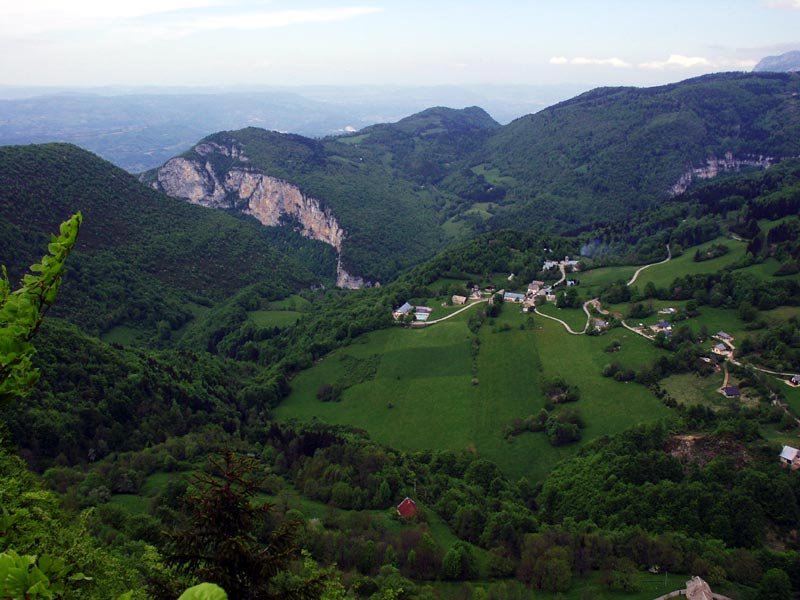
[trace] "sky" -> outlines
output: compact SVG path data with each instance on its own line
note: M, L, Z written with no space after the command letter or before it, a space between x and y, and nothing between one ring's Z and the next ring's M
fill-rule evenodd
M711 72L751 69L761 57L800 48L800 0L356 0L0 0L0 84L30 86L109 86L356 85L519 84L656 85Z

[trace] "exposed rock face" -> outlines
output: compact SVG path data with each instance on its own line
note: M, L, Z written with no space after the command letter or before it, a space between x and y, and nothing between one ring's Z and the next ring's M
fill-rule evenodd
M292 225L304 236L327 243L335 248L340 255L337 265L337 286L345 288L360 288L372 284L360 277L349 274L342 266L341 253L346 233L330 210L319 200L304 194L297 186L263 173L256 169L239 164L222 173L217 173L210 160L177 157L170 160L158 170L153 187L175 197L184 198L193 203L212 208L235 209L252 216L266 226ZM211 154L218 154L237 159L238 163L247 163L248 159L237 145L224 146L211 142L203 142L194 149L198 157L206 157Z
M765 169L769 167L780 160L774 157L764 156L746 156L743 158L735 158L732 153L728 152L723 158L712 157L707 160L705 166L690 169L680 177L676 183L670 189L670 195L674 196L685 192L695 179L710 179L715 177L720 173L732 171L738 171L743 167L757 167Z
M202 165L184 158L177 157L169 160L157 173L157 180L152 186L171 196L186 199L193 203L213 208L229 208L226 198L226 193L209 162Z

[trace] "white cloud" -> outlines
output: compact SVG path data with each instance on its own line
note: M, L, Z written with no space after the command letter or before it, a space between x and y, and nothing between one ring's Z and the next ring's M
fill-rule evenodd
M643 69L657 70L670 69L681 69L703 67L710 67L715 66L707 58L701 57L690 57L674 54L664 61L656 61L641 63L638 66Z
M800 0L762 0L762 4L767 7L770 8L787 9L800 10Z
M0 31L6 31L17 36L36 35L56 31L69 31L97 27L116 21L140 18L185 10L209 8L217 4L219 0L138 0L134 2L121 2L105 0L72 0L68 2L61 0L37 0L33 2L13 2L9 0L0 0Z
M598 58L554 56L549 59L549 63L553 65L600 66L619 68L631 68L635 66L639 69L648 70L708 69L750 70L756 64L757 60L721 59L712 60L704 57L691 57L672 53L666 60L658 61L643 62L636 65L616 57L608 58Z
M356 17L377 13L383 10L377 7L337 7L339 8L271 11L258 13L202 17L187 21L178 26L193 32L215 30L257 30L278 28L302 24L346 21Z
M617 57L605 58L576 57L569 59L563 56L554 56L549 61L550 64L559 65L564 65L566 64L580 66L608 66L616 68L628 68L632 66L631 64Z
M16 37L34 36L56 32L87 30L119 30L140 35L169 38L182 37L196 32L220 30L247 31L279 28L303 24L345 21L364 15L380 12L382 8L365 6L310 9L260 10L251 4L237 3L233 6L220 0L137 0L133 2L118 2L114 0L40 0L12 6L10 0L0 0L0 32Z

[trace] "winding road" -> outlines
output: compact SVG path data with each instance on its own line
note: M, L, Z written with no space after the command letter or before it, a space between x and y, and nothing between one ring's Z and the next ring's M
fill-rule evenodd
M663 264L671 260L672 256L670 246L668 243L666 247L668 255L667 258L659 262L645 265L636 270L629 282L625 285L630 286L635 282L642 271L651 267L658 265Z
M602 314L609 314L608 311L604 311L599 307L601 306L599 298L593 298L584 303L582 308L588 318L582 331L575 331L564 321L558 318L543 313L534 308L534 312L538 315L557 322L563 325L567 332L573 335L580 335L584 334L588 331L592 316L588 307L592 304ZM651 267L669 262L672 258L670 246L666 244L667 258L661 261L642 266L636 270L630 281L627 282L626 286L631 286L637 279L640 273L646 269ZM627 329L647 339L652 339L651 337L629 326L622 319L621 323ZM563 264L560 266L562 277L553 287L566 280L566 273Z
M568 333L575 335L581 335L585 333L588 327L589 319L587 318L587 323L583 330L579 332L574 331L566 322L556 317L551 316L538 311L539 310L534 306L534 313L543 317L557 322L564 326ZM587 312L587 316L588 318L589 314L586 308L586 305L584 305L584 311Z

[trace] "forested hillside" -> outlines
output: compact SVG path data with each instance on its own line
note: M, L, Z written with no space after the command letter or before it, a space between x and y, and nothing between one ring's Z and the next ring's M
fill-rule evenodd
M473 231L445 213L458 205L459 151L473 156L503 132L481 112L434 109L393 126L377 126L356 136L317 141L252 129L209 137L219 151L194 154L220 173L278 164L274 176L299 179L342 219L380 219L347 231L380 237L393 228L393 208L411 209L421 196L429 200L386 240L388 250L373 250L372 265L395 280L362 290L331 289L337 258L334 249L288 228L265 228L254 220L168 198L81 150L61 145L0 149L0 250L15 282L45 249L56 224L80 208L84 222L57 301L34 340L41 379L25 399L0 406L0 439L9 441L44 483L20 474L20 463L0 452L3 537L25 553L61 552L64 544L41 529L36 517L82 540L51 581L65 584L65 598L134 591L139 597L174 598L186 587L208 578L239 590L310 590L305 598L520 598L538 592L649 600L699 574L735 600L786 600L800 586L798 473L780 467L778 455L798 439L800 392L789 377L800 368L800 163L796 160L708 181L626 217L559 232L556 226L481 231L500 224L489 212L514 208L516 187L483 189L499 196ZM406 302L431 309L430 321L393 320L391 311ZM223 551L198 568L188 551L200 547L237 549L234 566ZM500 292L525 292L549 286L526 308ZM358 211L376 189L384 195L368 218ZM415 506L404 518L395 508L409 496ZM497 169L483 166L472 173L488 182ZM794 78L755 80L770 85L795 85ZM59 494L61 506L39 488L42 483ZM66 578L79 570L104 581ZM417 241L419 255L401 254ZM257 565L237 579L241 564ZM469 238L437 251L448 239Z
M12 281L20 277L25 266L31 264L60 220L81 209L86 221L65 282L63 298L53 314L67 317L86 331L97 334L122 325L154 330L160 322L167 332L178 329L193 317L191 305L210 306L244 287L257 282L270 288L275 299L318 282L331 282L335 272L335 257L328 247L283 229L263 227L253 220L191 206L146 188L130 175L91 154L68 144L0 147L0 254L9 266Z
M509 124L492 137L485 154L486 164L509 179L510 194L515 200L496 217L497 225L523 222L532 226L546 218L581 224L594 220L621 216L632 210L648 207L666 198L675 184L694 167L705 167L707 159L722 159L730 152L736 160L800 156L800 112L800 77L796 74L718 74L654 88L600 88Z
M432 108L392 124L375 125L353 134L317 140L251 128L208 136L183 157L197 165L193 177L225 182L232 168L254 170L286 181L328 206L346 233L341 259L349 272L383 282L453 241L484 231L516 226L558 232L618 218L662 202L697 179L751 167L764 167L781 159L800 155L800 77L796 74L729 74L712 75L655 88L600 88L501 127L477 106L460 110ZM230 208L237 208L242 192L232 186ZM229 150L209 151L210 142ZM158 179L155 171L146 180Z

